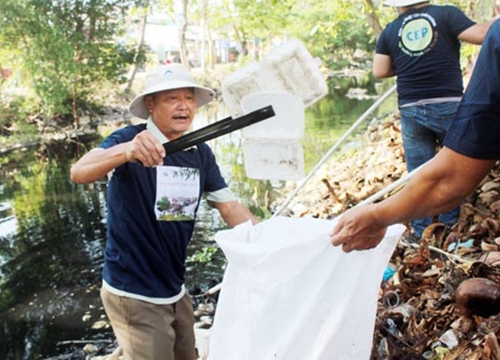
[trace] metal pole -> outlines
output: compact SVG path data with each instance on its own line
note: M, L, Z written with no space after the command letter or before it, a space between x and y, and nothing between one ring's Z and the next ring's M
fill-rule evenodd
M396 189L410 180L422 167L428 163L428 161L413 170L412 172L406 174L396 181L385 188L372 195L356 205L355 207L363 205L370 204L377 200L378 200L387 194Z
M357 128L361 123L389 97L396 89L396 85L394 85L371 106L348 130L332 147L314 167L307 176L288 197L282 204L278 210L272 215L272 217L280 215L283 210L288 206L291 201L312 177L316 172L328 159L337 149Z

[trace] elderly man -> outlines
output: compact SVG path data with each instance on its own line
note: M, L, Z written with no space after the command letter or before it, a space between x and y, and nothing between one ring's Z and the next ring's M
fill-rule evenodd
M108 192L107 238L101 295L102 300L125 359L195 360L194 318L192 304L184 285L186 251L193 232L196 214L203 192L207 195L208 202L219 211L224 221L231 227L246 221L257 222L249 210L238 202L222 177L211 149L204 143L190 149L172 154L165 153L162 143L180 138L190 127L197 109L214 99L213 90L197 85L186 68L179 64L170 64L149 71L146 75L144 92L133 99L129 107L131 114L148 121L138 125L131 125L116 131L103 140L99 146L86 154L71 167L71 179L79 184L92 182L109 175Z
M496 20L491 26L484 41L469 84L459 107L453 126L449 130L444 141L444 148L408 182L404 189L382 202L358 207L346 212L340 219L331 234L331 243L335 246L341 246L345 252L373 248L381 241L389 225L407 221L416 217L429 216L448 210L459 204L466 196L472 192L500 157L500 20Z

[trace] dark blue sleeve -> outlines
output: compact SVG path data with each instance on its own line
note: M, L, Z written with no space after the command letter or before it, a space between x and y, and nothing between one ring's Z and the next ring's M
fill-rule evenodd
M109 148L118 144L126 142L132 140L137 134L145 129L145 124L139 124L141 125L129 126L116 130L108 136L100 143L98 147L105 149Z
M454 123L448 132L443 145L463 155L475 158L486 159L500 159L500 20L497 20L490 28L481 49L469 83L456 115Z
M466 16L464 12L458 8L454 6L450 5L444 5L447 11L448 17L447 25L455 37L458 37L458 35L472 26L476 24L473 20Z
M379 37L376 43L376 51L375 49L376 54L389 55L390 55L390 50L386 40L387 36L388 31L389 33L389 28L386 27L382 32Z

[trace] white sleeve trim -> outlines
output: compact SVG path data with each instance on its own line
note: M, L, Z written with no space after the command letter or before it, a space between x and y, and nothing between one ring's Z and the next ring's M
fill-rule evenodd
M236 196L234 195L228 187L215 191L206 193L206 197L207 201L212 202L228 202L237 200Z

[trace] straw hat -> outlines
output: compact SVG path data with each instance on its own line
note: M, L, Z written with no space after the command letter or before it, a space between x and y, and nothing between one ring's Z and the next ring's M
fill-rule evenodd
M145 78L145 90L133 99L129 106L129 111L134 115L143 119L147 119L149 115L149 111L146 107L144 100L144 96L166 90L185 88L194 88L197 107L201 107L214 99L216 93L211 89L197 85L187 69L182 64L175 63L158 67L147 72Z
M385 1L384 1L383 5L387 6L400 7L404 7L420 3L427 2L430 0L387 0Z

